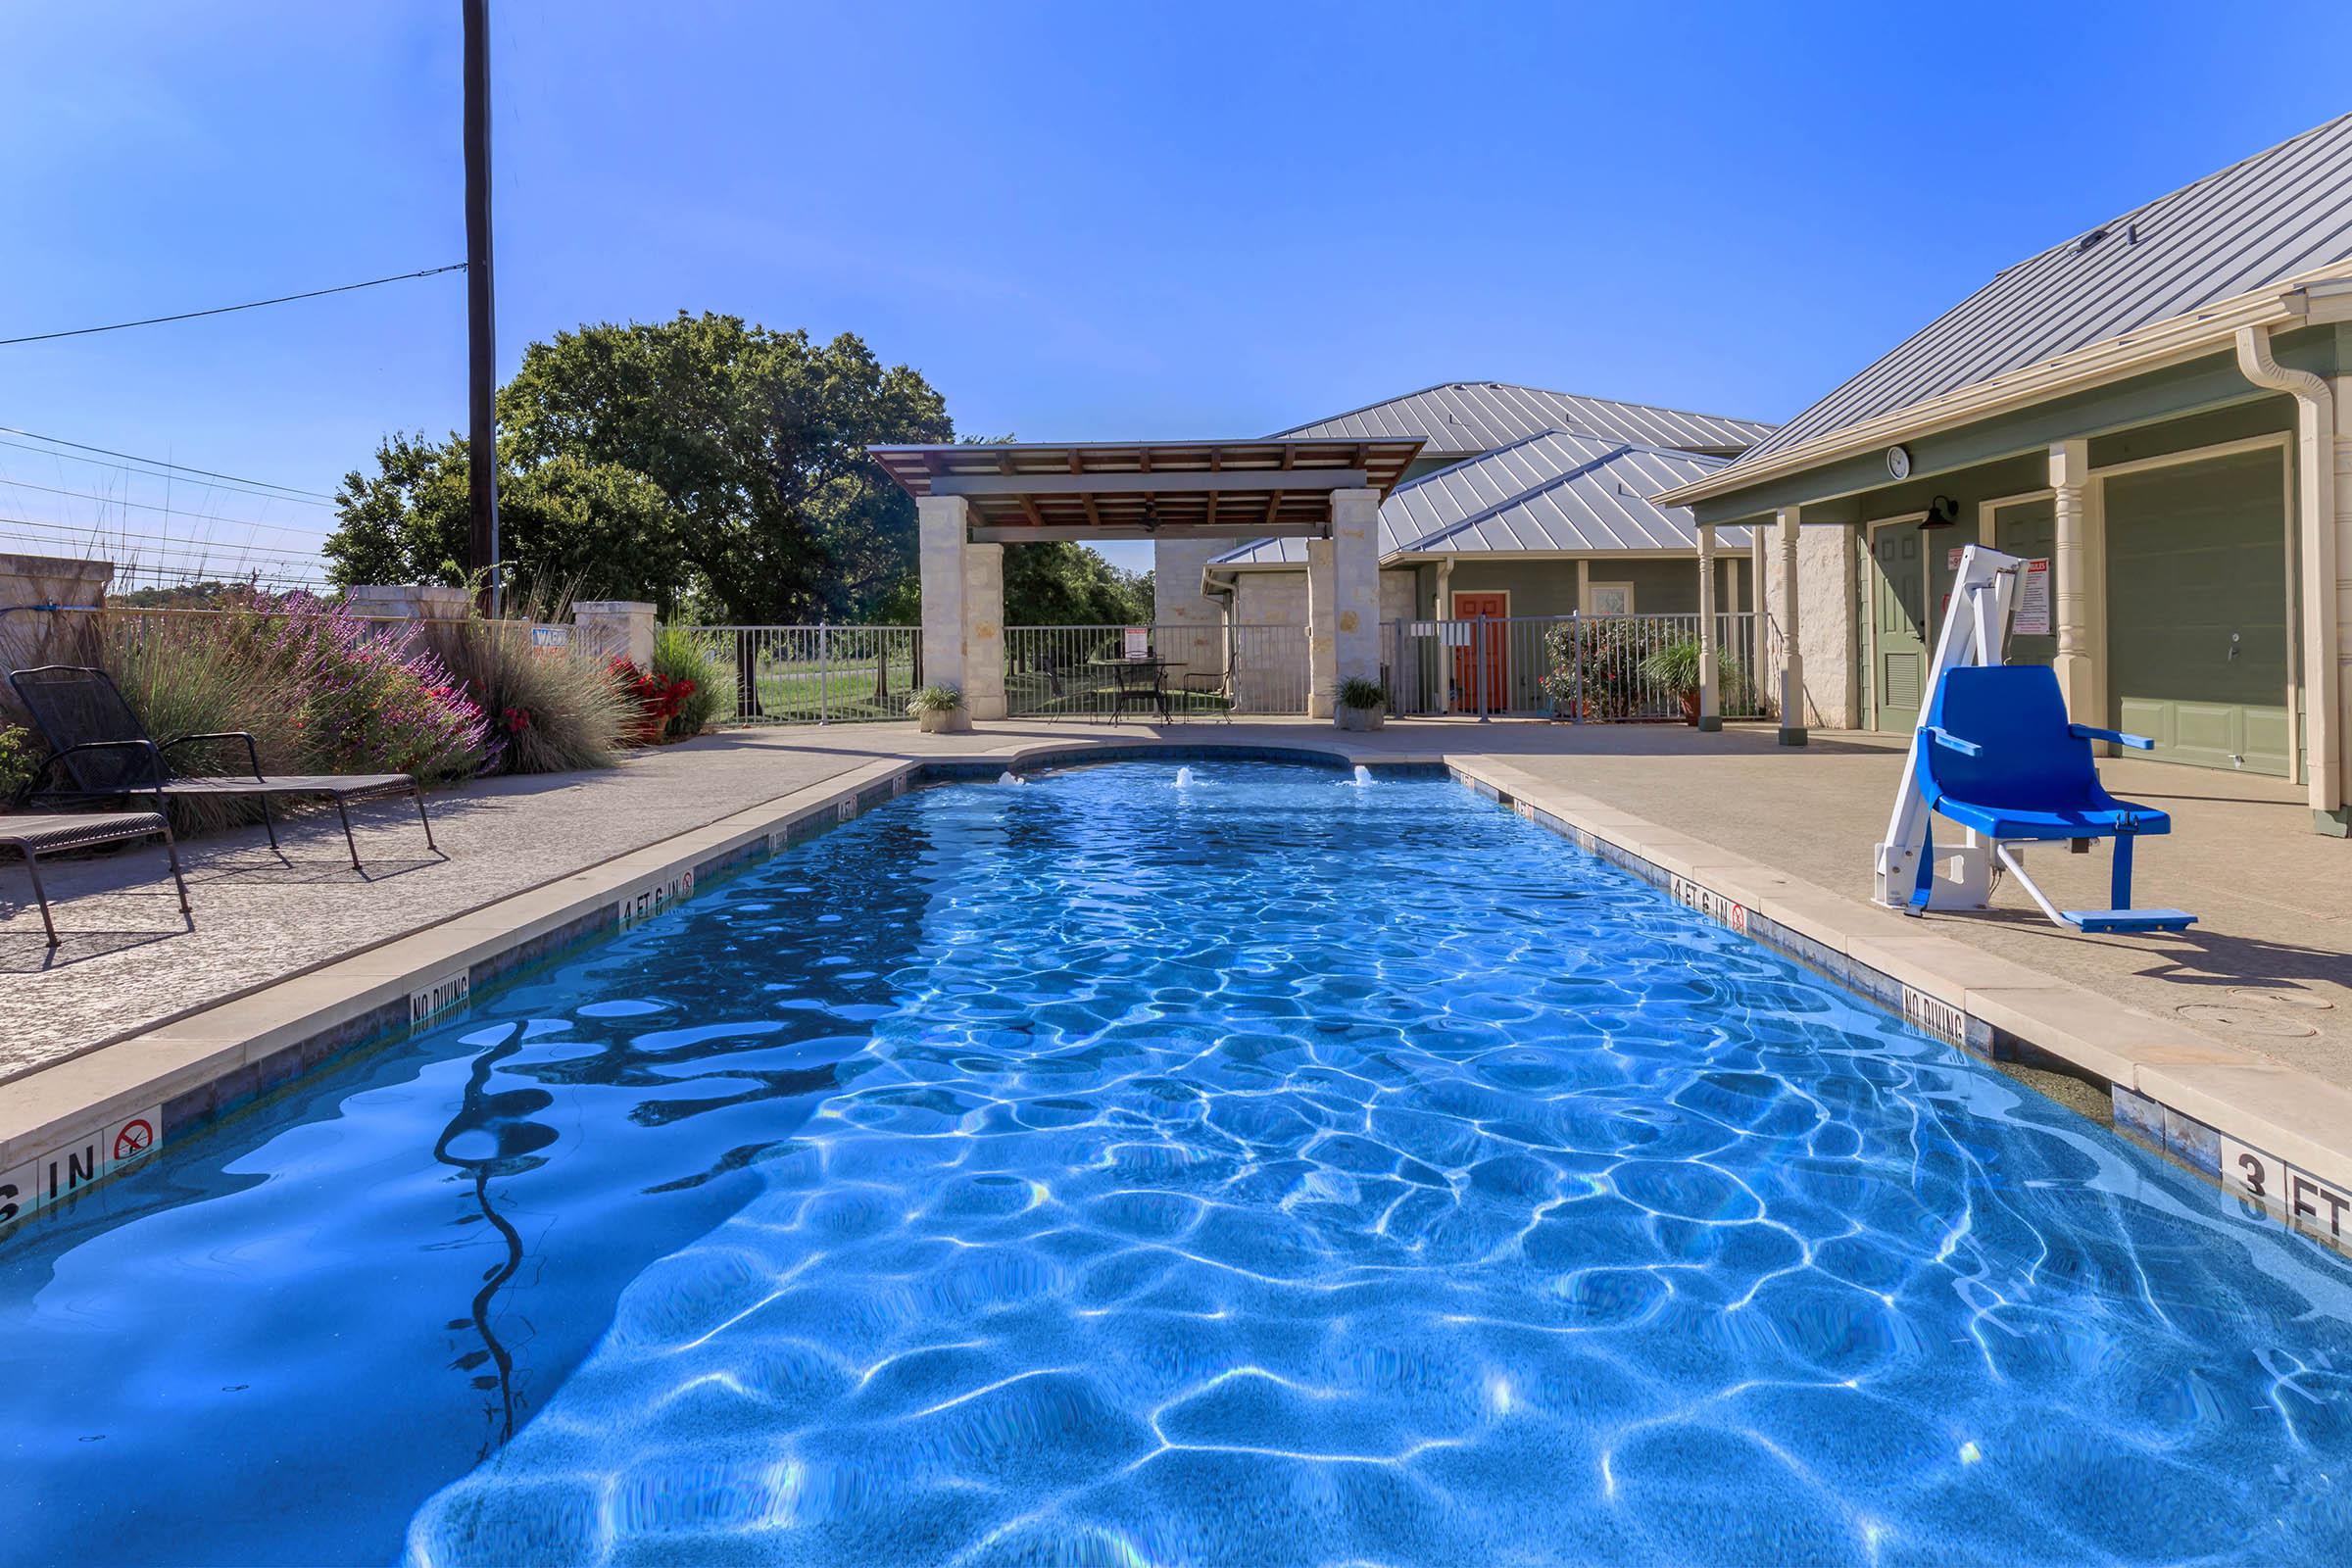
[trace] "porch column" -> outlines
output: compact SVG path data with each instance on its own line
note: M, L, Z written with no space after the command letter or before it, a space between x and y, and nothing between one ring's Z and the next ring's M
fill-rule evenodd
M1770 656L1770 618L1766 601L1766 543L1768 530L1759 522L1749 527L1751 542L1750 559L1752 628L1753 639L1751 676L1759 701L1763 695L1772 665Z
M1700 681L1698 728L1702 731L1718 731L1722 727L1718 671L1718 644L1715 547L1715 527L1711 524L1700 524L1697 531Z
M1336 590L1333 539L1309 539L1306 543L1309 682L1306 710L1309 717L1332 717L1336 710L1337 669L1336 657Z
M2087 501L2088 467L2087 441L2077 439L2053 443L2048 450L2048 480L2054 493L2055 536L2053 570L2053 616L2056 645L2054 667L2071 720L2100 725L2106 721L2096 706L2094 657L2091 634Z
M924 496L917 499L922 630L923 680L926 684L952 687L966 694L963 723L968 725L970 710L965 655L967 600L968 503L961 496Z
M1435 628L1440 634L1433 640L1438 663L1436 676L1439 712L1446 713L1453 711L1451 658L1451 645L1446 639L1450 629L1442 625ZM1441 559L1437 571L1433 619L1441 623L1450 619L1450 588L1454 560L1451 556Z
M1779 743L1786 746L1803 746L1807 741L1799 616L1798 537L1801 518L1801 508L1783 508L1777 514L1780 551L1781 626L1782 656L1780 670L1780 714Z
M1004 606L1003 544L971 544L964 547L964 597L965 634L963 642L965 709L973 720L1001 719L1006 716L1004 647L1003 628Z
M1379 533L1380 493L1369 488L1333 491L1332 570L1335 606L1334 687L1353 678L1378 682L1381 674Z

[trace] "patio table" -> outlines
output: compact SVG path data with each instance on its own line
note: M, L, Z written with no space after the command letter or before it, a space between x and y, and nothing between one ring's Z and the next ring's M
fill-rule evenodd
M1144 702L1155 707L1163 722L1172 718L1165 674L1177 662L1154 657L1141 660L1119 659L1100 659L1087 661L1089 667L1107 668L1114 672L1111 717L1115 723L1122 706L1134 702ZM1149 675L1149 684L1141 683L1137 677Z

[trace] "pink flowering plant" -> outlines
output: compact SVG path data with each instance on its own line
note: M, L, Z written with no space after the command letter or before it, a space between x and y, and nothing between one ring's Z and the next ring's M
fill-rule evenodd
M410 773L428 785L452 782L483 772L495 762L498 749L492 727L476 701L422 643L419 623L366 622L311 595L296 593L277 602L255 629L263 659L290 674L301 703L292 719L306 763L319 771Z

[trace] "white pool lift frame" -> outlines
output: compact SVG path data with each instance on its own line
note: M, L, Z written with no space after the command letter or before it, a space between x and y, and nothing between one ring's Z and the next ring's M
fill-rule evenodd
M1928 739L1915 725L1885 840L1874 847L1874 902L1914 914L1930 909L1983 909L1988 907L1995 859L2010 870L2053 922L2068 923L2023 869L2020 847L1989 841L1971 828L1957 847L1938 847L1925 904L1915 900L1920 858L1929 840L1931 810L1919 783L1919 749ZM1923 702L1937 689L1945 671L1956 667L2004 664L2009 614L2024 562L1981 545L1966 546L1923 691Z

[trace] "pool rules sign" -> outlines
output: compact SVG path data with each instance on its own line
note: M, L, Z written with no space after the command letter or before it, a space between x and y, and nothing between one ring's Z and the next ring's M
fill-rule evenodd
M2051 564L2049 559L2027 560L2019 581L2011 629L2014 634L2025 636L2049 636L2052 630L2051 602Z
M18 1220L35 1211L71 1198L90 1186L154 1154L163 1144L163 1118L159 1106L119 1117L35 1158L0 1172L0 1227Z

